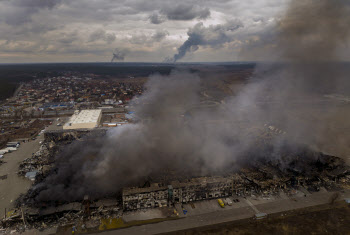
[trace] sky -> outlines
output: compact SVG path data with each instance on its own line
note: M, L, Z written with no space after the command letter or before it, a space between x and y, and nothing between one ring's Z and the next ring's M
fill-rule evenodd
M273 29L288 5L288 0L176 0L34 0L0 0L0 63L70 62L106 62L111 61L114 52L114 61L137 62L199 62L256 60L263 59L263 55L248 52L249 48L256 47L273 38Z

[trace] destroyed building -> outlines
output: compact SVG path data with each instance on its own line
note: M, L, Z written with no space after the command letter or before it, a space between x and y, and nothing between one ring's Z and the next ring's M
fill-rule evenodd
M232 196L236 197L258 195L264 196L273 195L277 195L282 191L289 194L296 189L303 187L311 192L320 190L321 186L328 190L348 188L350 184L350 168L339 158L319 153L319 158L312 161L309 158L307 163L302 160L304 169L298 169L293 166L294 162L290 162L289 168L280 168L276 163L268 162L260 162L251 167L243 168L237 173L227 176L199 177L186 180L182 182L178 181L173 181L169 184L159 183L154 183L147 187L138 187L124 188L122 192L122 201L124 210L133 210L168 206L172 206L178 203L183 204L197 201L228 197Z
M170 185L157 184L157 182L146 188L124 188L122 193L123 205L123 210L131 210L167 206L177 203L185 203L202 200L231 196L233 189L233 184L232 179L221 177L203 177L191 179L187 182L172 181Z

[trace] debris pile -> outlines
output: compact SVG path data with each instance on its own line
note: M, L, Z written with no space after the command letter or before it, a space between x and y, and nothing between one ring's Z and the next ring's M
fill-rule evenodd
M25 206L6 212L4 219L1 220L0 227L7 231L12 231L14 230L19 233L29 229L36 229L40 231L45 229L81 225L87 229L99 227L101 219L112 218L119 218L122 214L122 210L119 208L117 200L107 199L91 202L90 202L87 196L83 202L78 202L43 208L34 208Z
M292 196L299 189L303 188L311 193L318 190L322 187L329 191L338 190L349 188L350 184L350 167L346 165L342 159L332 156L305 150L305 152L298 152L302 155L293 157L289 156L281 159L267 161L263 159L257 159L254 164L241 169L239 172L222 177L201 177L181 182L177 181L154 183L147 187L135 187L123 189L123 210L133 210L159 207L181 203L189 203L196 201L233 196L262 196L264 197L277 196L281 193Z
M40 146L39 150L30 157L21 162L19 166L19 171L16 173L21 176L25 176L33 180L39 175L43 175L44 174L51 168L53 161L52 155L50 150L48 144L45 143Z

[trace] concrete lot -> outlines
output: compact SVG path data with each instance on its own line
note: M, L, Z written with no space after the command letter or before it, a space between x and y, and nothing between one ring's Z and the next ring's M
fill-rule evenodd
M31 181L23 177L18 177L17 173L20 162L27 158L32 156L32 154L38 151L40 146L40 142L44 140L44 135L40 134L35 140L30 140L29 142L21 143L20 147L15 151L4 155L4 159L5 163L0 166L0 176L7 175L7 179L0 180L0 217L4 217L5 208L9 209L14 207L14 202L21 194L26 193L32 184ZM55 121L51 126L47 127L46 130L55 127Z

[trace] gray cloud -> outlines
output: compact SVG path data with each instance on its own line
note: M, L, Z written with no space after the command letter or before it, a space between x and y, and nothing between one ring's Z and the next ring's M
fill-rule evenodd
M159 29L154 32L155 33L149 34L139 34L133 35L129 41L130 43L140 45L147 46L151 46L155 44L153 43L158 43L165 39L169 34L169 33L167 30Z
M175 6L171 5L165 7L159 12L163 14L170 20L186 20L201 19L205 19L209 17L210 16L210 12L209 8L196 5L184 4L179 4Z
M64 1L62 0L11 0L12 4L15 5L22 7L42 8L46 8L51 9L56 6L62 3Z
M7 10L3 12L2 18L7 24L16 26L19 24L27 23L27 22L31 21L31 17L42 9L47 9L51 10L52 9L63 2L63 0L45 0L47 1L39 0L13 0L11 1L7 1Z
M173 4L165 5L163 7L158 13L154 13L149 16L149 19L152 24L159 24L163 23L166 19L178 21L179 20L187 21L197 19L204 20L202 19L207 19L210 15L210 11L208 7L203 7L198 5L190 4L183 4L179 4L174 6Z
M113 33L107 33L105 30L101 29L97 29L97 30L93 32L90 34L88 42L94 42L100 40L102 40L108 43L111 43L115 41L116 39L116 35Z
M169 32L165 30L158 30L154 33L156 34L153 34L151 38L152 38L153 41L158 42L159 42L166 38L169 34Z
M76 0L72 1L62 0L53 1L33 0L0 0L0 44L4 46L4 41L11 41L11 47L0 47L0 62L81 61L104 61L109 60L112 48L127 48L130 53L127 57L128 61L145 61L160 62L164 58L174 53L174 48L179 48L186 38L186 32L201 20L206 25L223 25L225 21L235 18L239 19L246 26L240 29L235 36L235 40L224 43L218 51L218 46L201 45L190 48L198 51L190 57L188 56L182 60L192 60L207 61L215 59L217 61L229 61L236 58L241 46L245 48L245 54L254 56L255 52L249 44L256 44L257 49L264 39L267 43L271 37L271 33L265 33L273 27L271 20L277 21L289 0L253 0L249 1L233 0L220 0L216 1L204 0L189 0L185 1L157 0L148 1L136 0L102 0L96 1ZM156 35L152 40L152 35L159 30L166 30L170 35L158 41ZM345 59L350 57L345 46L341 51ZM68 32L78 32L74 40L68 36ZM260 52L262 60L265 52ZM79 52L79 56L75 56L74 52ZM230 38L232 33L226 33ZM21 54L22 49L27 52ZM273 46L272 42L267 47ZM31 47L33 51L27 51Z
M154 13L150 15L149 18L150 22L153 24L160 24L164 22L166 20L164 16L157 13Z

